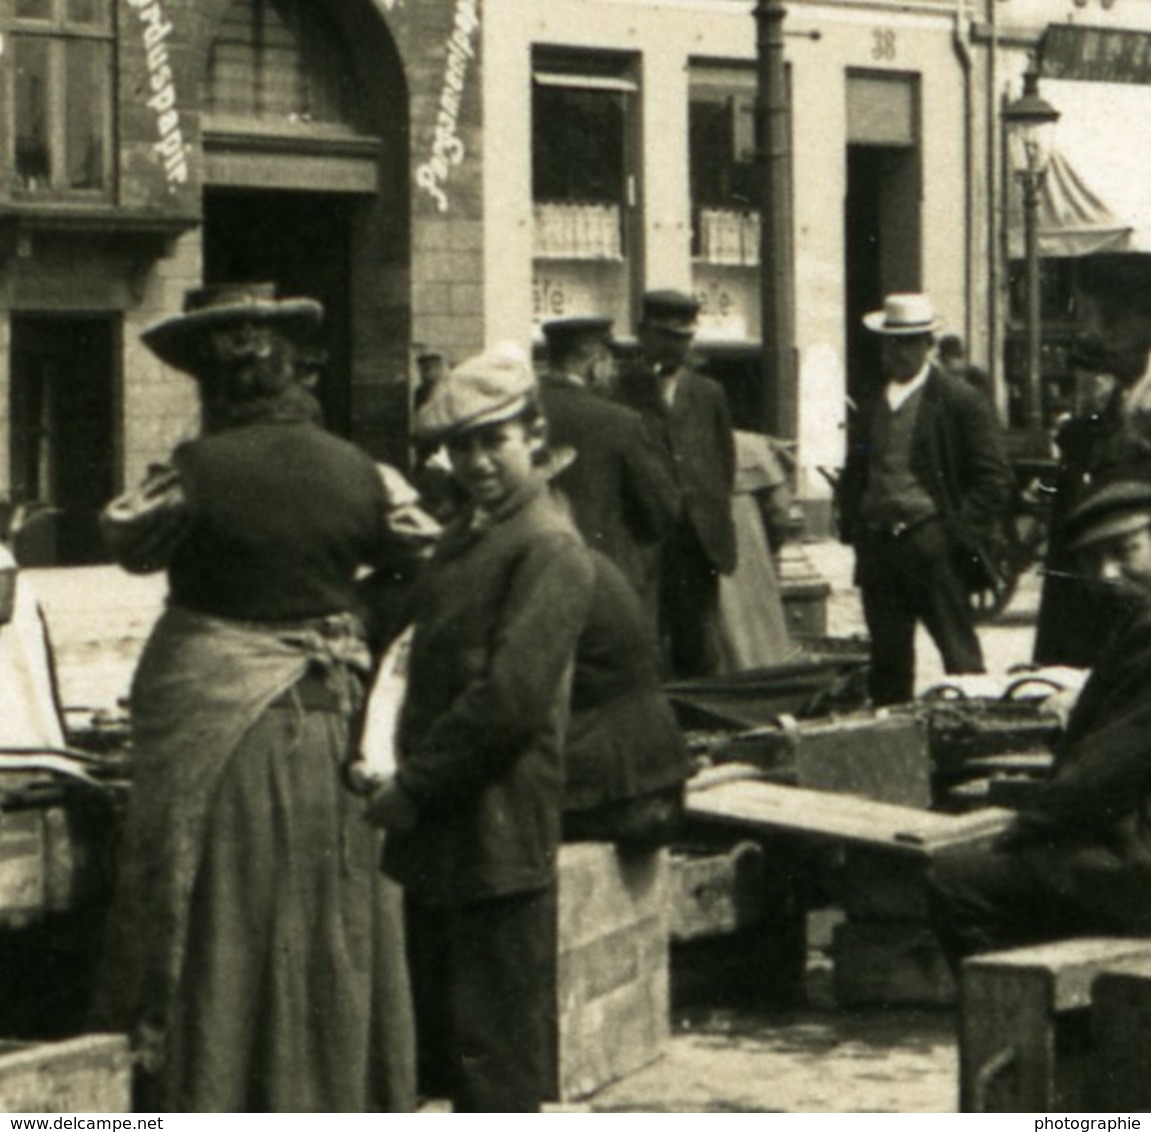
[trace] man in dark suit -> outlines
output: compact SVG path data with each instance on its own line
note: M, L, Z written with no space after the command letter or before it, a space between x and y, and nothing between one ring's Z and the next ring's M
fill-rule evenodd
M691 677L714 672L718 664L716 625L719 575L731 573L737 561L732 509L735 462L734 438L723 388L694 369L689 357L700 305L692 296L666 290L646 293L638 333L641 357L620 377L619 399L642 414L663 453L680 492L681 503L678 518L665 544L661 562L660 621L670 668L676 676Z
M935 863L931 875L932 921L952 962L976 952L1040 943L1078 935L1146 935L1151 933L1151 769L1151 484L1122 480L1096 488L1071 512L1062 529L1069 549L1093 585L1113 591L1123 615L1105 643L1056 746L1052 772L992 848L946 854Z
M914 692L916 622L922 621L934 639L948 673L984 672L983 658L967 594L985 582L982 538L1010 501L1012 478L991 402L969 384L943 374L929 362L936 322L928 296L920 294L888 295L883 309L864 316L865 326L883 337L884 383L862 402L852 433L847 462L838 493L842 538L856 549L856 575L871 640L870 694L875 705L908 702Z
M677 490L638 414L596 393L612 363L609 346L612 323L608 318L586 317L551 321L543 326L548 348L549 371L541 380L541 398L552 448L570 447L576 451L576 458L553 482L569 499L576 524L589 546L612 560L632 585L648 609L654 626L656 590L655 557L678 512Z

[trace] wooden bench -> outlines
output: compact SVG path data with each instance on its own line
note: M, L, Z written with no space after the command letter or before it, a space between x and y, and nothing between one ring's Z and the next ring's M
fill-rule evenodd
M1050 944L986 954L964 962L960 982L960 1109L965 1112L1075 1112L1088 1106L1090 1095L1091 1030L1089 1012L1093 984L1101 974L1146 966L1151 959L1151 941L1131 938L1077 938Z

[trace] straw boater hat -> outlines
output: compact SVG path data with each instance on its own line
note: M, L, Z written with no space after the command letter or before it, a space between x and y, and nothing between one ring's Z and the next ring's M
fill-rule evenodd
M436 384L427 402L420 410L417 418L416 435L420 440L441 440L475 428L509 420L521 414L535 398L537 391L535 376L523 353L506 349L490 351L465 360Z
M888 295L885 299L883 309L865 314L862 321L867 329L879 334L889 336L915 336L933 333L940 325L928 296L920 293L899 293Z
M1072 510L1066 519L1065 532L1068 545L1073 551L1082 551L1108 539L1140 530L1151 524L1151 484L1137 481L1120 481L1108 484L1094 491Z
M262 282L224 284L190 290L185 294L182 314L168 318L146 329L141 336L146 345L165 363L193 375L202 369L208 360L203 354L204 332L235 324L249 322L273 323L290 337L305 337L323 322L323 306L314 299L301 297L277 298L275 284Z

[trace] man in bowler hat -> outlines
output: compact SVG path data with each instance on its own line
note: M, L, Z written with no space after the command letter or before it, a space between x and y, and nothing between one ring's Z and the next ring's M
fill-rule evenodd
M1062 531L1084 574L1094 585L1111 591L1123 607L1123 620L1107 641L1056 745L1053 773L990 850L972 850L939 858L931 873L932 919L949 956L955 963L969 954L1079 935L1144 934L1151 932L1151 655L1151 483L1127 480L1096 487L1070 514Z
M575 449L575 459L553 482L570 501L575 522L590 547L613 560L649 609L654 627L658 549L675 519L679 505L676 486L637 413L596 393L612 363L609 345L612 323L608 318L592 316L557 320L543 324L550 365L539 386L552 447Z
M661 556L660 623L669 665L675 676L692 677L713 673L719 663L716 624L720 575L732 573L736 563L736 543L731 509L736 461L734 439L726 398L720 385L696 371L690 357L700 304L692 297L671 289L645 293L638 335L641 358L620 377L618 399L643 415L681 495L678 512Z

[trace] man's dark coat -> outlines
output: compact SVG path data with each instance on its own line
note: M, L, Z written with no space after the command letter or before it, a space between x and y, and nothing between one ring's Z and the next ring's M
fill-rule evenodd
M932 500L954 546L969 556L978 555L988 532L1009 505L1014 480L1004 450L1000 428L990 402L982 393L932 367L923 387L912 440L911 469ZM845 469L837 493L841 539L848 543L856 542L869 475L871 448L870 433L882 387L862 403L854 428Z
M552 481L569 499L575 523L590 547L610 558L641 595L652 585L644 548L659 544L667 534L678 513L678 492L640 418L635 412L604 399L570 379L550 375L541 381L541 398L553 447L574 447L577 459Z
M720 574L732 573L736 564L736 545L731 506L736 462L734 437L725 395L717 383L686 366L680 370L673 405L669 408L661 398L657 377L639 366L625 373L619 385L619 400L642 414L672 469L682 500L682 519L690 525L708 559Z

